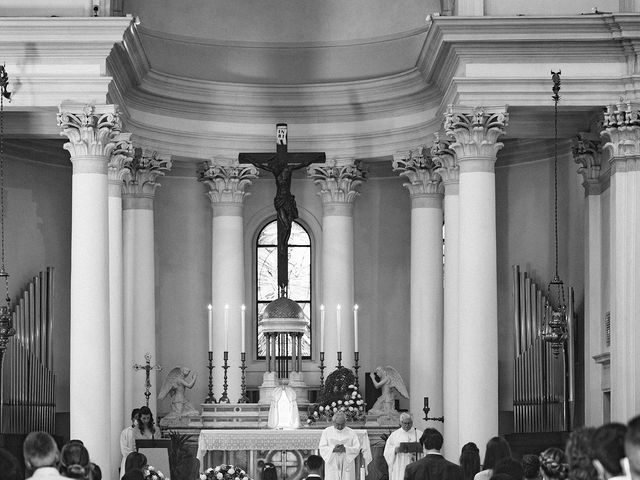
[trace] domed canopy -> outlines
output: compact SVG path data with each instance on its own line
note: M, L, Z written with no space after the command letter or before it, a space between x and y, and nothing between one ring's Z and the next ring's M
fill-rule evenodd
M261 318L260 323L265 333L305 333L306 322L302 308L296 302L285 297L281 297L267 304Z

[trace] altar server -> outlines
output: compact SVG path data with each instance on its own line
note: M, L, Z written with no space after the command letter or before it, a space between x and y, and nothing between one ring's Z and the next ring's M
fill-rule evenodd
M413 427L413 420L411 414L404 412L400 416L400 427L390 434L385 444L384 453L384 457L387 463L390 480L403 480L406 466L412 462L418 460L418 453L414 452L409 452L405 444L412 443L418 443L421 437L423 432Z
M325 480L356 480L355 459L360 452L361 448L357 435L352 429L346 426L346 417L343 412L337 412L333 417L333 426L324 429L321 436L319 446L320 455L325 460Z

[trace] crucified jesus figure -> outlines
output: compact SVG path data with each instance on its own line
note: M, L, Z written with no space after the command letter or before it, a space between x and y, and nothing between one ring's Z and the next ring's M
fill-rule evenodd
M291 184L293 171L306 167L313 163L324 163L326 159L324 152L295 153L287 151L287 124L276 124L276 153L239 153L239 163L251 163L256 167L274 174L276 182L276 195L274 199L274 205L277 216L278 256L278 277L279 297L287 296L288 280L288 243L291 233L292 222L299 216L294 196L291 192Z

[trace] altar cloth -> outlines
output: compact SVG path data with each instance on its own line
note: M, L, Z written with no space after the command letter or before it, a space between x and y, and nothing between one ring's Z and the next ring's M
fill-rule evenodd
M323 429L307 429L285 430L258 429L217 430L201 430L199 437L197 457L202 466L204 457L208 451L214 450L221 451L246 450L313 450L317 452ZM366 430L354 430L360 441L365 467L371 462L372 456L368 434Z

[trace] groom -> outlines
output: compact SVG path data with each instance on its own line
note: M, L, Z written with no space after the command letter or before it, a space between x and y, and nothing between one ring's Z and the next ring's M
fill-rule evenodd
M443 438L441 434L438 430L431 428L426 428L420 439L425 451L425 457L406 466L404 480L425 480L429 479L448 480L463 480L463 476L461 468L457 465L445 459L440 452L443 444Z

